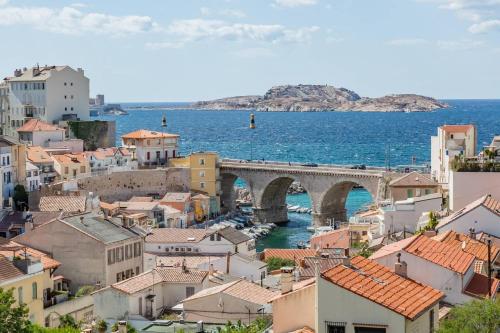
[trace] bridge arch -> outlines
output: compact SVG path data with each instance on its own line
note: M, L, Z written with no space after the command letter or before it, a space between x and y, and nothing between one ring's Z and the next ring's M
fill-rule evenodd
M340 221L344 222L347 221L347 213L346 204L348 196L352 189L356 186L361 186L371 195L372 201L377 201L377 183L373 184L373 182L369 180L365 180L361 177L359 178L343 179L328 186L319 197L313 213L313 223L316 225L324 225L328 224L332 221Z
M221 174L221 213L227 213L236 210L236 203L237 195L235 189L235 184L237 179L241 179L247 184L249 192L253 203L255 197L250 184L250 180L235 172L225 172Z

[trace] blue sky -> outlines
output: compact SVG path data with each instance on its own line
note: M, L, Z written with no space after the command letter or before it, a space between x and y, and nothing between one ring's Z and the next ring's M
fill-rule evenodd
M10 75L14 68L42 64L68 64L74 67L83 67L91 81L91 94L104 93L109 101L189 101L248 94L262 94L273 85L306 83L327 84L349 88L364 96L373 97L391 93L417 93L440 98L500 98L500 0L162 0L114 0L72 1L0 0L0 26L1 46L0 76Z

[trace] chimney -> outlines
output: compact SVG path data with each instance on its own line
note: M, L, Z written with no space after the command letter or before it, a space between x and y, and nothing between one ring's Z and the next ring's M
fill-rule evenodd
M301 260L300 258L300 263L299 263L301 268L305 268L306 264L305 265L305 260L303 257Z
M293 267L282 267L281 270L281 294L285 294L292 291L293 285L293 277L292 275L293 271Z
M14 74L15 77L20 77L22 75L22 71L19 69L15 69Z
M397 261L395 264L395 273L400 276L406 278L407 278L407 263L404 261L401 262L400 257L401 257L401 253L398 253L397 256Z
M214 271L214 266L215 265L211 264L209 266L209 275L213 275Z
M182 262L182 271L183 273L187 273L188 272L187 268L186 259L183 259Z
M470 228L469 231L469 237L473 239L477 238L476 237L475 230L474 228Z
M118 333L127 333L127 322L125 321L119 321L118 324Z
M351 265L351 261L349 257L345 257L344 259L343 257L343 265L347 267L350 267Z
M39 75L40 73L39 67L33 67L32 70L32 76L34 76L34 77Z
M226 255L226 274L229 274L230 270L230 261L231 253L228 251Z

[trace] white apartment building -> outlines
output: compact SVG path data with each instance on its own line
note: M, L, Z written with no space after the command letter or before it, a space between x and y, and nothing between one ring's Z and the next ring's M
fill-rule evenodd
M40 171L38 167L28 161L26 163L26 186L25 184L26 191L30 192L38 189L40 184L41 184L40 175Z
M89 79L85 77L83 69L79 68L75 70L69 66L38 66L31 68L15 69L14 76L3 79L8 92L7 105L3 107L5 111L5 134L16 137L16 128L21 127L26 121L32 118L36 118L52 124L62 120L89 120L88 98L89 94Z
M450 166L451 163L456 156L472 157L476 155L477 139L477 131L475 125L444 125L438 128L438 136L431 136L431 174L433 178L441 184L446 184L449 182Z
M179 135L152 131L142 129L129 133L122 136L123 146L132 153L133 159L137 159L139 166L158 165L167 165L168 159L171 158L175 158L178 152L178 145Z

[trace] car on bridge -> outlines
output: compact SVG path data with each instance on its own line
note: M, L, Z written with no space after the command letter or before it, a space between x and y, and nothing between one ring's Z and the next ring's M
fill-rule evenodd
M318 167L318 164L314 163L303 163L305 164L301 164L301 166L308 167Z

